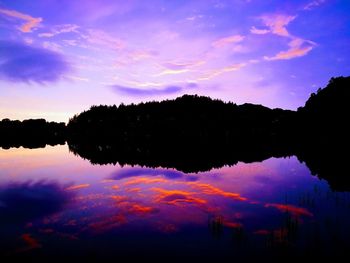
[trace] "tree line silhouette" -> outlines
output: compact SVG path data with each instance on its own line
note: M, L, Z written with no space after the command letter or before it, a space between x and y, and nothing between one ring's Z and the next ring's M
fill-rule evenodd
M51 145L64 144L66 140L66 127L65 123L48 122L43 119L31 119L22 121L16 120L3 119L0 123L0 147L7 149L11 147L18 147L22 146L26 148L36 148L43 147L47 144Z
M185 95L174 100L156 101L131 105L93 106L88 110L72 117L66 126L45 123L48 129L36 128L32 128L28 134L43 133L47 132L46 138L66 138L71 151L95 164L113 163L173 168L186 172L199 172L226 165L232 165L240 161L246 162L261 161L270 157L282 157L295 155L309 167L312 173L326 179L335 190L350 190L350 179L344 175L346 161L343 152L349 150L349 119L350 77L332 78L326 88L320 89L307 100L304 106L295 111L268 108L261 105L248 104L238 105L195 95ZM7 129L0 126L0 132ZM0 140L0 146L4 142Z

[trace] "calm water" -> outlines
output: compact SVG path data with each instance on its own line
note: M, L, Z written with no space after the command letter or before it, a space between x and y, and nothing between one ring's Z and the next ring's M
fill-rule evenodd
M69 152L68 147L64 145L39 149L0 149L0 250L2 258L13 258L20 257L35 259L39 258L54 259L62 258L70 259L109 260L114 262L121 257L181 261L192 259L204 261L209 260L232 261L236 259L250 259L254 258L283 259L294 257L337 257L350 249L350 195L346 192L339 193L331 191L326 181L311 175L307 167L294 157L283 159L272 158L259 163L239 163L232 167L226 167L196 174L187 174L171 169L153 169L135 166L93 165Z

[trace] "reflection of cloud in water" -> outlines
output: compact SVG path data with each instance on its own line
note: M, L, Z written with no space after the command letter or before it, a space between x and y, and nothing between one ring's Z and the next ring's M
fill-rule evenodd
M313 216L313 215L310 211L305 208L299 207L293 205L283 204L271 203L267 203L269 204L265 204L265 207L273 207L283 212L288 212L295 216L299 217L300 216Z
M141 168L124 168L119 171L113 173L110 177L110 179L119 180L120 180L132 177L143 176L162 176L169 179L180 179L188 181L194 181L198 180L198 177L194 175L185 174L185 173L174 170L168 169L161 169Z
M159 188L154 188L150 189L152 190L159 193L158 195L157 193L155 200L157 203L162 202L160 203L165 203L171 205L182 205L188 203L197 204L201 205L207 203L207 201L201 198L195 197L193 196L195 193L179 190L167 190Z
M23 223L55 213L63 209L64 205L70 200L71 194L65 191L64 187L54 182L41 181L34 183L30 182L22 183L12 183L0 186L0 224L6 224Z

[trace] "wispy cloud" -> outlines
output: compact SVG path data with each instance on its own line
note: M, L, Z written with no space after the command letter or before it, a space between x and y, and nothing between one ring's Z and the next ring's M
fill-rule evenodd
M168 86L162 89L154 89L156 88L144 89L134 88L117 85L113 85L112 87L113 91L127 95L132 96L153 96L162 95L173 94L181 91L183 87L175 86Z
M42 33L38 34L39 37L49 38L60 34L65 33L73 32L78 33L78 30L79 26L74 24L64 24L62 25L58 25L52 28L50 32Z
M305 10L311 10L317 7L326 2L326 0L314 0L316 1L312 1L307 4L302 8Z
M271 57L265 56L264 59L267 60L286 60L290 59L307 55L315 46L316 44L313 42L305 40L299 38L295 38L288 44L290 48L288 50L279 52L275 56Z
M66 190L78 190L83 188L87 188L91 185L89 184L80 184L76 185L72 185L72 186L66 188Z
M212 43L212 46L216 48L221 48L226 46L230 44L237 43L238 43L244 40L245 37L241 35L232 35L227 37L221 38L217 40Z
M246 63L237 63L239 64L235 64L231 65L221 68L208 71L198 77L197 80L207 80L212 79L222 74L229 72L236 71L246 66L248 64Z
M194 61L188 62L168 61L160 64L164 67L170 70L179 70L186 69L201 65L206 63L206 61L204 60L198 60Z
M2 56L2 60L0 63L0 77L7 80L18 82L29 82L31 81L39 83L51 82L56 81L63 77L65 73L69 72L71 67L62 54L44 48L34 47L20 42L4 41L0 41L0 52Z
M252 27L251 27L250 31L252 34L256 34L261 35L266 34L272 32L268 29L259 29L254 26Z
M13 10L3 9L0 8L0 14L2 14L9 17L14 18L21 20L24 20L25 22L19 29L21 32L28 33L33 31L31 30L39 26L39 24L44 20L41 18L35 18L27 14L21 13L17 11Z
M119 38L115 37L104 31L103 30L89 29L85 35L81 36L86 39L89 43L101 46L101 47L108 48L112 50L119 50L125 47L125 43Z
M308 216L312 217L313 215L310 211L305 208L299 207L292 205L284 204L272 203L269 203L265 204L265 207L273 207L283 212L288 212L295 216L299 217L300 216Z
M179 74L185 73L189 71L189 69L176 69L178 70L170 69L166 69L159 73L154 75L155 76L157 77L158 76L170 75Z

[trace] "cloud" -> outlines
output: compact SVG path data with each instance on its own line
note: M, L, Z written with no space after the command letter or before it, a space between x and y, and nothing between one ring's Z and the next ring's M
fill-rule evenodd
M312 1L305 5L303 9L304 10L311 10L317 7L326 2L325 0L314 0L316 1Z
M1 78L16 82L29 82L31 81L39 83L52 82L59 80L66 72L70 71L70 66L63 56L59 53L44 48L34 47L18 42L0 40L0 52L1 56L0 67L0 78Z
M298 57L304 56L310 52L314 48L316 44L314 42L297 37L290 34L286 27L288 24L296 18L296 16L285 15L277 14L271 15L265 15L260 17L264 24L269 29L257 29L254 27L251 28L251 32L255 34L263 34L270 33L281 36L289 38L290 42L288 43L289 49L284 51L281 51L274 56L271 57L267 56L264 57L265 60L286 60Z
M169 205L182 205L186 203L190 203L202 205L207 203L207 201L203 199L194 197L193 196L194 193L189 192L180 190L167 190L160 188L153 188L150 190L152 190L159 193L156 197L155 201L165 203Z
M164 67L170 70L181 70L197 66L201 65L207 62L204 60L195 60L197 61L188 62L184 62L170 61L160 64Z
M267 60L286 60L290 59L307 55L315 46L316 45L314 42L305 40L299 38L295 38L288 44L290 48L288 50L279 52L275 56L271 57L265 56L264 59Z
M23 234L21 237L21 239L25 242L26 246L26 247L22 249L20 249L20 251L24 251L34 249L40 248L43 246L34 238L33 238L31 234L27 233Z
M248 64L246 63L237 63L239 64L234 64L221 68L212 70L205 72L200 76L199 76L197 80L208 80L216 77L224 73L229 72L236 71L246 66Z
M209 195L218 195L240 201L245 201L248 199L244 197L243 197L238 193L227 192L220 189L209 184L208 184L192 182L187 184L202 191L202 193Z
M109 178L116 180L120 180L133 177L144 176L163 176L166 178L170 179L174 179L185 178L186 180L193 181L197 179L197 177L192 175L185 174L181 172L174 170L166 169L162 169L140 168L132 168L126 169L126 168L112 174L113 175Z
M135 178L131 179L124 183L125 186L128 186L136 184L148 184L161 183L165 183L169 182L169 181L163 178L154 178L143 177L139 178ZM115 187L114 185L113 187Z
M0 14L6 15L6 16L19 19L22 20L24 20L26 22L18 29L22 32L27 33L32 32L32 29L38 27L39 25L43 20L42 18L35 18L29 15L25 14L19 12L14 10L2 9L0 7Z
M275 14L271 15L264 15L259 18L263 21L264 25L268 27L270 32L277 35L284 36L290 36L290 33L287 31L286 26L292 21L296 18L296 16L292 16L279 14Z
M49 182L42 181L34 183L29 182L23 183L13 183L0 186L0 224L8 224L25 223L31 220L41 218L62 210L64 206L68 203L72 195L66 192L62 186L54 182Z
M91 185L89 184L80 184L78 185L74 185L66 188L66 190L76 190L84 188L87 188Z
M133 204L128 208L127 212L131 214L142 215L150 214L158 212L158 209L157 209L153 207L147 206L140 204Z
M95 232L100 233L106 232L110 231L110 230L125 224L128 223L127 218L126 219L125 215L121 215L117 214L119 215L115 215L108 217L104 217L104 218L97 221L98 222L93 222L88 225L89 228Z
M73 32L78 33L78 30L79 26L74 24L61 24L63 25L58 25L53 28L50 32L42 33L38 34L39 37L48 38L64 33L66 33Z
M257 29L257 28L253 26L252 28L251 26L250 32L253 34L257 34L261 35L266 34L271 32L270 30L266 29Z
M157 89L153 88L147 89L141 89L128 87L117 85L113 85L112 88L114 91L120 93L131 96L151 96L164 95L176 93L181 91L183 87L175 86L168 86L162 89Z
M128 56L132 61L137 61L144 60L149 58L154 57L158 55L156 51L140 50L134 50L129 53Z
M112 50L118 50L122 49L126 46L125 45L124 41L109 34L108 33L101 30L89 29L86 35L81 34L82 37L86 39L89 43L98 45L102 47L111 49Z
M212 43L212 46L216 48L221 48L227 45L234 43L238 43L244 40L245 37L241 35L234 35L230 36L223 38L217 40Z
M300 216L307 216L312 217L313 215L312 213L305 208L295 206L286 204L279 204L273 203L272 203L265 204L265 207L273 207L283 212L288 212L295 216L299 217Z
M190 71L188 70L190 69L179 69L175 70L171 69L167 69L165 70L164 70L158 74L154 75L154 76L158 77L156 76L172 75L185 73Z

